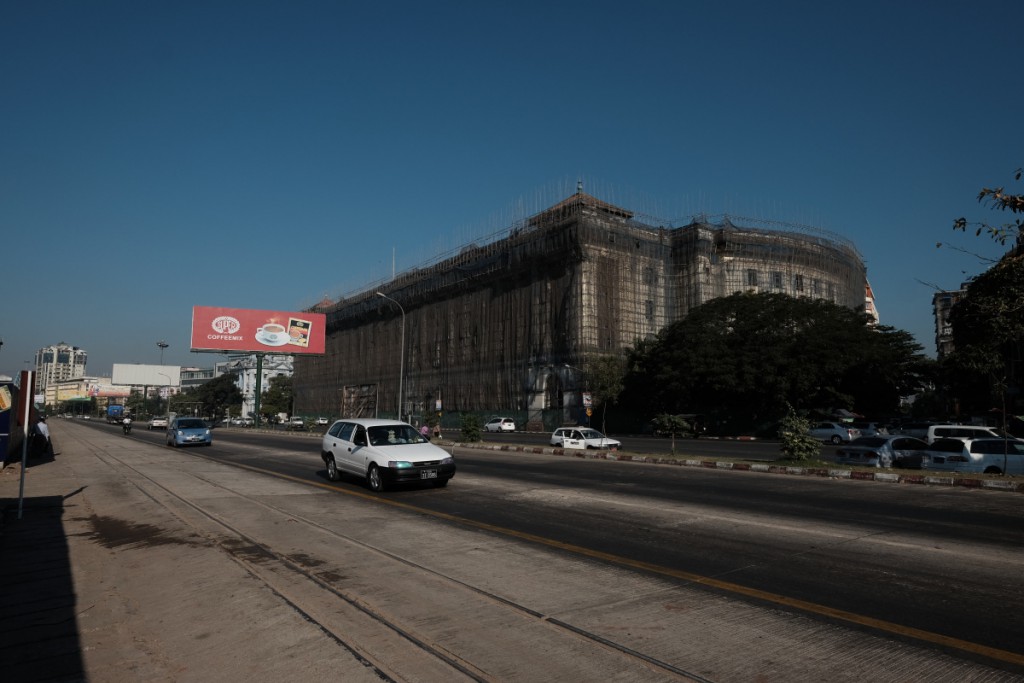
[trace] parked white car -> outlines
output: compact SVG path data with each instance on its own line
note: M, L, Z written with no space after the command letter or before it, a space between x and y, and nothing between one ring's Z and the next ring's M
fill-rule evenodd
M491 432L514 432L516 428L515 422L512 418L504 417L495 417L488 421L484 426L486 431Z
M1012 439L992 438L969 439L953 438L937 439L930 445L922 461L922 469L969 473L1005 474L1016 475L1024 474L1024 442Z
M997 429L985 426L971 425L945 424L930 425L926 430L925 441L930 444L934 443L937 439L954 438L1002 438L1006 436Z
M344 473L365 479L370 489L378 493L395 484L428 483L436 487L444 487L455 474L456 468L454 458L447 452L423 437L415 427L403 422L378 419L347 419L334 422L322 438L321 456L327 468L327 478L332 481L338 481Z

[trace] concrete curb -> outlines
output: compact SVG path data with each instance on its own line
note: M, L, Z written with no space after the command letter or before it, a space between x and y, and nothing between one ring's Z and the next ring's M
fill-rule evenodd
M549 447L524 446L453 442L452 445L462 448L561 456L591 459L691 467L696 467L788 475L825 477L833 479L847 479L898 484L910 484L946 487L955 487L1024 493L1024 480L1002 479L987 479L902 473L888 471L870 472L836 468L780 466L770 464L691 459L678 459L635 455L612 451L590 451Z

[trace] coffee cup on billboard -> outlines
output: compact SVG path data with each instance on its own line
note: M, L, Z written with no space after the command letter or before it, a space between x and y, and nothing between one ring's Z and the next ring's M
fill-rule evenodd
M259 335L268 341L273 342L278 341L285 332L285 327L281 325L268 323L263 326L259 329Z

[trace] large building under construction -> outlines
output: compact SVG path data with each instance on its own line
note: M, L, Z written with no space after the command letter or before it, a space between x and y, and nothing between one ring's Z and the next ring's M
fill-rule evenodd
M549 428L581 418L587 364L600 355L618 354L710 300L738 292L776 292L827 300L853 308L865 306L866 268L852 242L812 228L780 224L739 225L726 217L715 223L700 217L679 225L644 219L578 190L574 195L540 213L515 223L487 245L467 245L458 254L400 274L386 284L316 308L327 315L326 355L295 358L295 413L330 415L395 415L400 403L403 416L413 421L442 410L509 415L536 428Z

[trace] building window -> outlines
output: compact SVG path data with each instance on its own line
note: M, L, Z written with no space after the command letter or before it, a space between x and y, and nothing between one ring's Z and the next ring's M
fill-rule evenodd
M783 289L783 276L782 272L776 271L771 273L772 279L772 287L776 289Z
M801 293L804 289L804 282L803 275L798 274L794 276L794 290Z
M817 297L821 297L821 281L818 279L812 279L812 294Z
M652 300L645 300L645 314L647 318L652 318L654 311L654 304Z
M752 268L747 271L747 287L758 287L758 272Z

